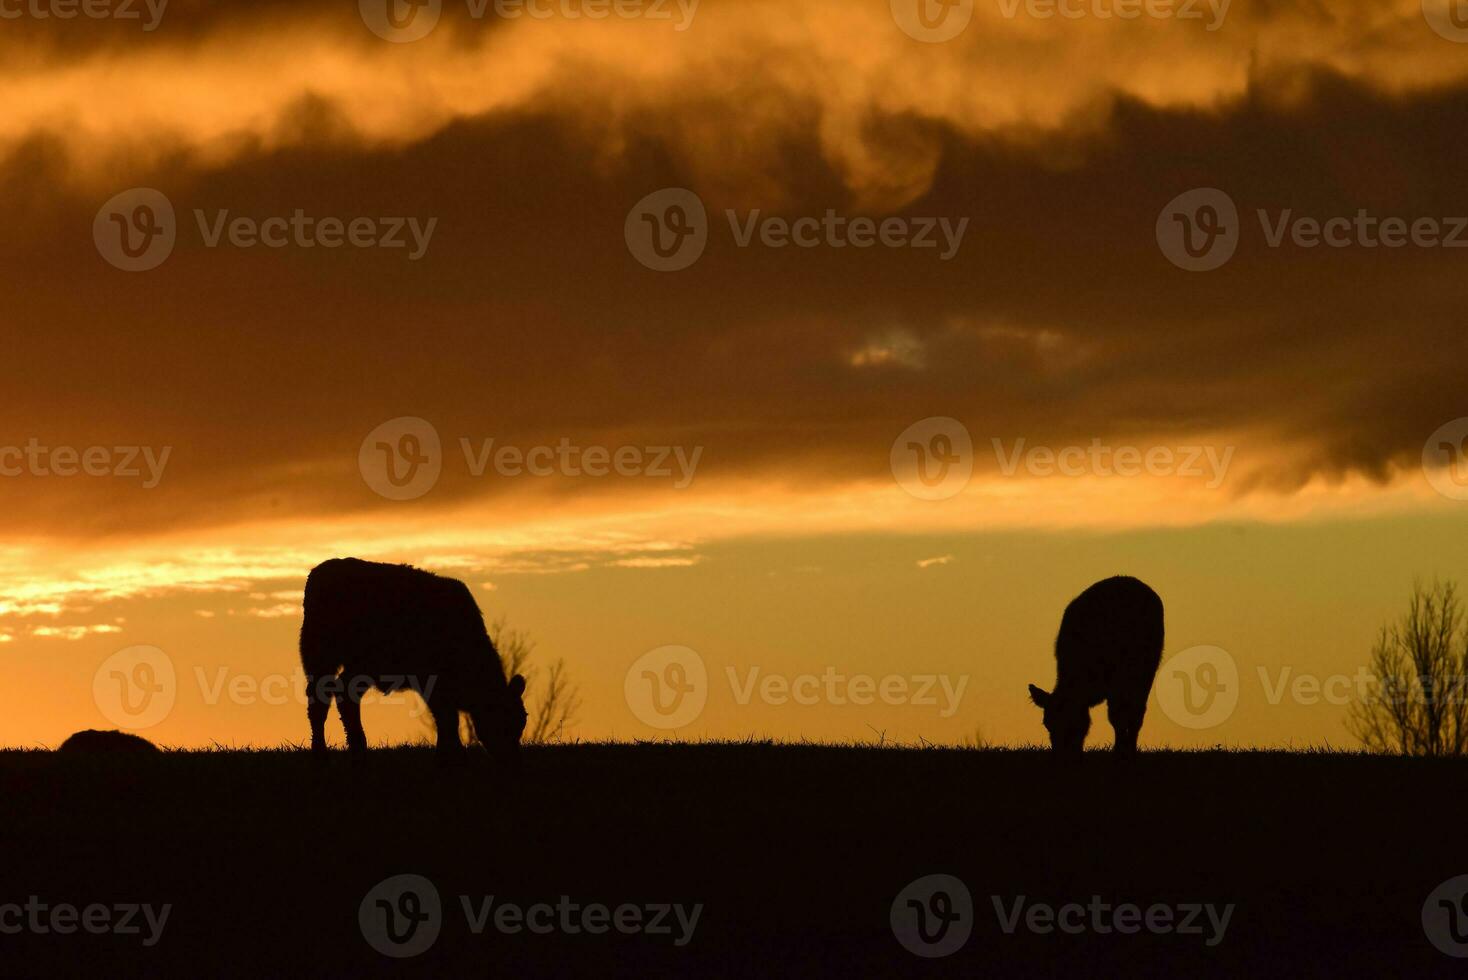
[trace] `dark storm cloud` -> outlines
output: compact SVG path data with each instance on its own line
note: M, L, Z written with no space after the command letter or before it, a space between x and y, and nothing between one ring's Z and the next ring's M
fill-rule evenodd
M606 122L588 119L607 96L556 88L542 101L450 120L419 136L384 144L332 99L307 94L221 155L166 130L102 181L69 179L79 167L64 133L36 133L15 144L0 175L10 228L1 245L0 307L8 311L2 446L169 447L172 455L155 489L122 477L21 475L0 480L15 533L79 534L258 517L336 515L387 505L358 474L357 447L378 423L407 414L431 420L444 442L444 476L420 509L476 498L665 488L634 480L472 478L459 444L704 446L699 478L818 488L852 479L885 478L892 439L914 420L942 414L964 420L978 442L1175 444L1228 436L1240 449L1228 490L1294 488L1313 475L1382 477L1419 459L1427 433L1468 411L1462 384L1465 250L1269 247L1255 209L1318 218L1468 216L1461 177L1468 92L1463 86L1401 89L1308 66L1257 69L1243 94L1207 110L1116 95L1074 127L982 130L945 118L867 106L857 142L876 161L864 173L918 188L884 211L822 127L830 121L809 94L766 78L741 90L657 99ZM945 262L937 249L738 246L724 209L780 214L969 219L960 248ZM407 248L206 247L194 211L263 220L273 216L436 220L420 259ZM1238 253L1218 271L1189 274L1168 262L1153 235L1158 213L1175 195L1200 186L1226 190L1242 216ZM652 190L682 186L698 192L709 212L709 247L688 270L659 274L636 261L622 237L629 208ZM178 245L158 269L125 274L99 256L91 226L102 201L132 185L160 189L178 213ZM226 31L244 14L211 5L178 19L178 37ZM750 110L749 140L721 144L713 120L736 119Z

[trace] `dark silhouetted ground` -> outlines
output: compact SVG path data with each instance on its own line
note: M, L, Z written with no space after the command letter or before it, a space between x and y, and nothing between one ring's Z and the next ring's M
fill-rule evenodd
M145 949L146 924L138 935L0 934L0 958L9 977L95 965L113 976L139 973L313 975L402 973L502 977L584 974L801 976L1448 975L1468 966L1433 949L1423 932L1421 905L1438 883L1468 871L1468 764L1319 754L1251 753L1147 753L1127 763L1096 752L1070 768L1032 751L896 750L756 744L580 745L528 749L518 783L503 782L480 755L462 771L438 768L429 749L375 750L359 765L337 752L324 770L301 752L200 752L98 756L0 751L0 903L173 905L157 944ZM461 896L504 903L703 904L691 941L679 949L671 936L470 933ZM1004 902L1190 904L1236 905L1222 941L1209 949L1204 935L1003 933L993 910L995 894ZM443 899L442 929L430 949L410 960L392 961L369 947L358 924L359 904L378 881L403 872L427 876ZM973 895L972 936L946 959L921 960L898 944L888 922L893 899L910 881L937 872L962 878Z

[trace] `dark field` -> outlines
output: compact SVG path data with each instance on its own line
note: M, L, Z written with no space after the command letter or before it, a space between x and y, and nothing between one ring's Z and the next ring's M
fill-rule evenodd
M397 973L502 977L564 974L801 976L1446 975L1466 965L1432 948L1422 926L1423 903L1440 882L1468 871L1468 767L1461 763L1287 753L1148 753L1127 764L1096 753L1069 768L1031 751L902 750L755 744L648 745L530 747L518 781L503 781L480 756L463 769L439 769L427 749L376 750L360 765L338 754L321 767L301 752L193 752L111 758L0 751L4 903L173 905L155 946L141 913L136 934L0 934L5 976L96 967L111 973L322 975ZM645 923L659 904L703 905L689 940L670 911L664 933L569 934L557 923L549 934L472 931L460 901L557 905L563 895L577 905L640 905ZM1235 905L1221 941L1204 913L1194 933L1097 933L1089 910L1080 934L1002 931L992 895L1010 911L1015 903L1172 905L1179 924L1189 904ZM429 949L410 959L390 959L370 947L358 922L359 905L379 880L406 872L425 875L442 898L442 930ZM972 936L948 958L921 959L899 945L888 918L899 891L915 879L938 872L958 877L972 893Z

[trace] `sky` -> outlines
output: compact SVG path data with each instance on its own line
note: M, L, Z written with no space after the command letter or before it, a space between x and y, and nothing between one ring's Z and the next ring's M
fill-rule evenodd
M0 402L0 652L11 680L0 695L0 746L53 746L77 729L127 727L166 745L277 745L306 738L296 645L305 573L330 556L409 562L468 582L485 614L535 638L540 672L562 657L583 701L566 739L744 738L1019 744L1045 737L1024 685L1054 681L1052 643L1065 603L1098 578L1135 574L1164 598L1168 637L1142 745L1353 745L1343 722L1377 630L1402 610L1415 580L1468 574L1464 307L1468 206L1459 171L1468 143L1468 17L1455 2L1040 0L717 0L161 3L0 2L3 398ZM369 738L378 745L429 734L420 703L402 695L365 710Z

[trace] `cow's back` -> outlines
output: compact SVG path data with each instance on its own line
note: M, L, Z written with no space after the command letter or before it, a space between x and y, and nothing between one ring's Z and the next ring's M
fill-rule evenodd
M408 566L349 559L330 559L310 571L305 588L301 648L302 665L307 675L325 675L344 667L347 673L380 677L397 674L422 675L443 673L447 659L471 647L483 634L483 617L467 588L461 582Z
M1057 686L1081 691L1092 704L1109 697L1116 687L1149 689L1161 656L1164 639L1164 617L1162 599L1141 580L1119 575L1091 585L1067 606L1056 642Z

